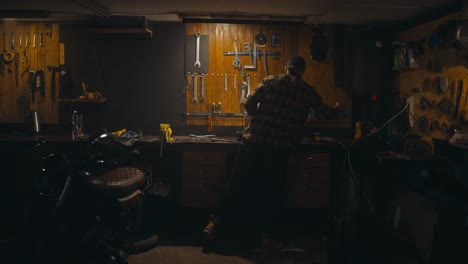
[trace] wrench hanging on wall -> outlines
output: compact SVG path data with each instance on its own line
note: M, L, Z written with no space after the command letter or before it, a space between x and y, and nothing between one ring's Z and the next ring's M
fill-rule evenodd
M246 96L247 98L250 94L250 87L251 79L250 74L247 74L247 92Z
M14 50L15 48L15 34L13 31L11 34L11 42L10 46L11 50Z
M247 85L247 83L243 81L242 83L241 81L241 87L240 85L241 90L240 97L239 102L240 100L240 104L244 103L245 97L245 92Z
M23 50L23 54L21 62L22 64L26 63L26 66L24 70L21 75L21 79L28 71L29 73L30 65L29 60L27 56L26 52L29 47L29 33L26 33L25 46L25 48Z
M205 76L209 71L210 63L210 35L199 32L192 32L185 36L184 68L184 72L196 72L200 75L201 73L205 73Z
M228 90L228 74L225 74L224 77L224 91L227 92Z
M200 102L201 103L205 101L205 78L206 76L203 72L200 76L201 87L201 91Z
M198 32L196 33L195 34L196 43L195 58L194 66L195 68L199 68L201 67L200 56L200 38L201 34Z
M19 76L19 53L16 52L15 55L13 63L14 63L14 72L15 70L14 74L16 87L17 89L19 85L18 74Z
M192 78L193 76L193 96L192 103L196 103L195 104L198 102L197 95L197 73L195 73L197 72L193 73Z
M233 74L233 89L236 89L237 87L237 74Z

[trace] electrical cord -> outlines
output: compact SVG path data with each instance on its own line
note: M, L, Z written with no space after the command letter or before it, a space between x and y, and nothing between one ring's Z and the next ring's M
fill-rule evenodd
M361 190L358 173L353 169L353 164L352 166L350 151L351 153L351 147L358 142L370 137L378 133L384 128L391 122L403 113L404 113L407 108L409 107L409 103L407 103L399 112L392 117L379 128L371 133L368 134L356 139L350 144L346 154L346 157L347 161L354 184L357 193L361 195L367 202L371 210L373 215L376 216L375 210L370 200L366 197L365 193Z
M401 110L386 122L379 128L371 133L370 133L359 138L358 138L352 142L350 146L352 146L356 143L375 134L376 134L379 132L387 125L392 121L398 117L400 115L408 108L409 104L408 102Z

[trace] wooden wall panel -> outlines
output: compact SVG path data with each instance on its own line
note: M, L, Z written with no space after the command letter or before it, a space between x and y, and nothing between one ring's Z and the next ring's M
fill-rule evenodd
M212 103L222 102L221 111L232 113L243 113L243 107L240 101L240 85L242 81L241 71L234 69L232 62L236 56L224 56L222 52L229 51L235 52L235 45L239 52L245 51L244 43L249 42L253 45L255 41L255 35L259 32L264 32L267 36L266 50L281 53L278 57L268 56L268 74L283 73L286 61L289 56L297 54L302 55L307 61L308 66L305 78L309 83L315 86L322 96L325 102L332 104L338 100L346 110L350 103L350 98L344 93L344 89L337 89L334 85L333 59L325 63L315 63L311 61L309 47L312 36L312 28L304 26L261 25L241 24L187 23L186 27L186 35L192 35L198 32L205 35L209 35L209 72L205 73L206 99L204 103L193 104L191 100L193 96L193 79L186 93L186 112L212 112ZM13 72L6 66L4 75L0 77L0 123L21 123L25 122L31 110L38 110L41 123L49 123L56 124L58 120L58 102L51 99L51 73L46 66L59 66L59 24L48 25L43 23L0 23L0 32L5 32L8 46L11 39L11 32L15 32L16 43L19 44L19 34L23 32L22 41L22 47L16 45L15 50L19 58L18 73L18 88L16 86ZM31 93L28 81L29 70L44 70L45 84L45 98L36 92L36 102L31 103ZM267 75L264 65L264 58L259 58L256 70L245 70L245 74L251 74L251 90ZM231 126L240 126L244 124L244 117L219 117L214 125ZM185 119L187 125L207 125L207 117L189 117ZM348 118L342 122L335 120L331 122L317 123L321 125L339 127L349 127L350 123ZM273 33L280 35L280 47L271 47L271 37ZM249 56L240 56L241 65L251 65L252 61ZM224 77L227 73L228 79L228 90L224 92ZM43 33L44 46L40 48L39 41L40 33ZM26 34L29 34L29 47L25 48ZM58 73L55 80L56 88L56 98L58 94ZM36 48L32 48L34 35L36 33ZM233 88L235 75L237 87Z
M58 58L59 34L59 24L31 23L11 23L0 23L0 34L6 33L6 49L15 53L18 58L18 69L11 63L5 65L5 72L0 78L0 123L22 123L27 121L30 111L36 109L39 113L40 123L56 123L58 118L58 110L57 101L53 102L50 93L50 82L52 73L48 71L47 66L59 66ZM31 90L28 81L29 71L35 71L40 70L44 71L45 93L44 98L38 90L35 95L35 103L31 99ZM13 31L15 39L14 44L14 50L11 46L12 35ZM26 47L26 40L29 35L29 40L28 47ZM15 74L18 79L18 86L16 86ZM42 32L42 46L40 43L40 38ZM20 44L20 34L21 36L21 47ZM35 48L34 45L34 35L35 37ZM58 91L58 81L56 88Z
M269 58L268 62L269 70L269 74L279 73L280 72L284 72L284 65L280 60L281 57L277 56L279 57L274 57L271 59ZM269 27L269 35L267 35L271 38L272 34L279 34L281 37L282 28L279 26L273 26ZM278 47L272 47L270 38L268 45L273 52L278 52L283 53L282 47L283 48L284 47L283 38L280 38L280 46Z
M400 42L417 42L423 44L423 53L421 63L421 67L414 69L408 69L395 71L395 76L403 103L409 97L414 96L414 126L410 130L411 133L419 135L428 135L437 139L447 140L451 137L452 133L446 133L442 129L426 130L421 130L418 125L418 121L421 117L425 117L428 121L430 125L433 121L437 121L440 126L443 122L449 128L463 127L464 131L468 125L468 122L462 122L454 117L454 112L442 113L437 106L440 101L444 98L450 98L453 84L461 80L463 81L463 87L461 95L458 99L460 106L459 113L468 112L466 101L468 93L468 71L461 61L457 59L452 48L440 48L436 49L428 47L427 42L430 35L442 24L444 24L451 20L461 20L460 13L455 13L404 31L397 35ZM449 88L445 93L439 94L432 93L433 82L436 77L441 77L446 76L449 81ZM443 68L441 72L429 71L426 67L429 61L436 62L437 60L442 64ZM423 96L435 105L432 108L423 110L419 108L419 101ZM424 79L430 80L431 86L429 91L420 91L424 86ZM467 115L464 119L467 120Z
M279 52L279 57L267 56L268 74L275 74L284 73L284 67L289 56L296 55L302 55L307 61L307 68L305 78L308 82L316 87L323 96L324 101L332 105L338 101L347 109L351 106L350 97L343 89L337 89L334 84L334 65L332 57L328 63L313 63L310 57L310 45L312 37L312 28L305 26L290 26L255 24L226 24L204 23L187 23L186 28L186 35L194 35L197 31L204 35L209 35L209 71L205 82L206 90L205 94L206 98L204 103L193 103L193 78L186 94L186 113L199 112L208 113L212 111L212 104L221 102L221 113L243 113L243 107L240 101L242 74L241 70L233 68L233 62L236 56L224 56L223 52L235 52L235 46L239 52L246 51L245 43L249 42L254 47L256 33L263 32L267 37L267 42L264 47L259 48L259 51ZM268 75L265 69L264 56L257 58L256 69L245 69L245 76L250 75L251 79L251 91ZM214 125L227 126L244 126L244 117L218 117ZM326 127L350 127L350 117L332 121L323 123ZM188 125L208 125L208 117L190 116L186 119ZM280 47L273 47L271 39L272 34L278 34L280 38ZM253 65L250 56L239 56L242 65ZM227 91L224 90L224 75L228 76L228 84ZM234 75L237 79L237 87L234 89Z
M47 79L45 80L46 88L46 93L49 99L46 103L45 108L45 112L50 113L49 123L58 123L58 114L59 108L56 102L58 97L59 85L59 73L56 73L53 77L53 71L45 70ZM45 67L58 67L60 64L59 59L60 55L59 48L59 27L57 24L53 24L49 26L45 29L46 35L50 31L50 35L44 37L45 53ZM51 86L53 81L55 84L55 90L52 94Z
M17 98L17 106L16 111L11 112L12 115L18 115L13 119L17 122L27 119L30 108L30 92L28 84L27 86L28 73L30 62L30 49L25 48L27 32L29 32L29 24L17 24L16 37L18 40L18 44L16 48L20 57L19 59L18 72L19 87L17 88L14 96ZM21 35L21 48L19 45L19 38ZM5 121L2 117L2 122L6 122ZM9 90L8 92L10 93L13 91ZM5 80L0 80L1 82Z
M38 70L38 59L37 48L33 47L38 44L37 43L37 24L30 24L27 34L29 35L29 45L28 50L29 48L30 54L29 60L30 71ZM34 96L35 98L33 102L31 98L31 110L39 110L38 107L39 103L37 102L42 99L40 99L39 91L36 91L35 95ZM28 79L28 72L25 75L26 83ZM28 84L24 87L27 89L29 88L29 84ZM38 114L42 117L44 116L40 114Z
M11 110L14 106L14 96L16 92L14 76L14 68L13 61L9 63L4 65L3 76L1 77L2 83L1 93L2 93L0 106L2 110L0 112L2 117L6 122L10 122L16 118L16 113L12 113ZM15 30L15 24L6 24L1 26L1 30L2 28L0 35L1 39L2 51L4 50L11 51L10 46L10 42L11 32ZM5 38L5 41L2 39Z

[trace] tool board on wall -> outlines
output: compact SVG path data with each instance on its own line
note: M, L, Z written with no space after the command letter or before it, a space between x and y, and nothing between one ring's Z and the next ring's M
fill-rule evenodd
M458 54L452 45L434 45L434 33L443 25L460 19L458 12L454 14L431 21L400 33L398 39L404 42L420 43L422 48L421 53L420 64L416 67L396 70L396 76L402 100L411 98L412 105L410 110L409 119L411 127L410 132L419 135L428 135L436 139L449 140L455 130L463 130L468 128L468 70L465 62Z
M47 123L56 123L58 118L58 106L56 101L57 91L52 91L51 86L52 81L57 81L53 76L54 72L48 69L59 65L59 24L33 23L23 23L5 22L0 24L0 35L3 52L0 57L0 123L23 123L27 121L32 110L37 110L39 114L40 122Z
M350 96L342 89L336 89L334 81L335 73L334 62L332 58L322 63L312 62L310 46L313 34L311 28L306 26L292 26L261 24L230 24L208 23L187 23L186 28L186 40L191 45L186 45L185 68L184 76L186 83L185 89L186 95L186 125L205 125L209 127L212 122L220 126L244 126L244 116L243 101L250 92L268 75L285 73L284 67L289 57L293 55L302 55L306 60L307 66L304 79L316 88L325 102L332 105L339 101L346 109L350 104ZM350 121L348 117L331 123L325 121L324 126L349 127ZM332 34L329 34L330 42L333 43Z

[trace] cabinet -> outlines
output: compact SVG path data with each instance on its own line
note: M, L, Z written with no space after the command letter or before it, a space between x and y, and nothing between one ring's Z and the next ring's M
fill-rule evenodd
M207 149L197 148L195 149L183 149L181 153L180 205L186 207L192 207L211 208L215 206L219 195L223 188L228 174L228 169L234 158L229 149ZM332 157L330 152L318 152L315 150L305 150L302 152L296 153L291 155L289 161L289 169L287 177L288 199L288 207L293 208L330 208L331 166Z
M181 174L180 197L180 202L182 206L191 207L214 207L216 203L218 196L224 185L227 173L227 152L223 151L203 150L183 150L181 156Z
M287 182L288 186L288 206L292 208L328 208L330 205L330 195L331 161L331 153L309 152L300 152L302 153L291 154L289 161L289 170Z

